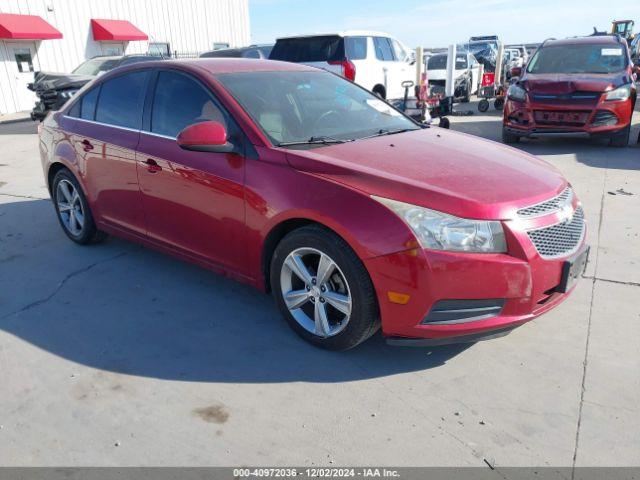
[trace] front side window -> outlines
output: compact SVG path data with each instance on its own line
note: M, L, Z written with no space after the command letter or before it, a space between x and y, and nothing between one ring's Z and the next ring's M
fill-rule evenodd
M95 120L102 123L126 128L141 129L143 105L146 89L146 82L148 75L148 71L139 71L122 75L106 81L102 84L96 110Z
M466 69L468 68L468 64L466 55L457 55L456 58L456 63L455 67L457 70Z
M535 74L605 74L617 72L623 70L627 65L626 51L622 46L614 44L591 45L556 45L546 46L537 50L527 67L527 72Z
M228 123L225 115L217 103L212 97L199 83L185 75L176 72L166 71L161 71L158 76L152 108L151 121L151 132L161 135L175 138L187 126L206 121L216 121L222 123L226 128Z
M383 61L393 61L394 57L390 40L385 37L374 37L374 45L377 59Z
M392 40L392 45L394 53L396 60L401 61L407 61L408 57L408 56L405 50L399 42L395 40Z
M427 70L442 70L446 69L447 63L447 55L434 55L428 59Z
M297 142L304 142L319 138L327 138L333 141L354 140L400 130L413 130L421 128L412 121L373 94L336 75L321 71L294 72L290 71L274 71L270 72L250 72L219 74L217 78L275 145Z

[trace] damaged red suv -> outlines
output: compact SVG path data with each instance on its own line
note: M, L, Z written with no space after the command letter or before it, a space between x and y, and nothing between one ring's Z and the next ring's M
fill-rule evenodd
M624 147L628 144L632 117L637 95L635 81L638 70L632 64L626 42L616 36L592 36L547 41L537 50L523 72L512 72L516 74L522 73L518 81L509 87L504 111L502 136L505 143L517 142L521 137L538 137L546 135L581 135L608 138L612 146Z
M472 136L419 125L370 92L334 74L303 65L262 60L204 59L193 61L152 62L110 71L82 89L68 104L45 119L40 134L40 151L46 180L61 228L71 240L82 245L101 241L109 234L135 241L271 292L285 319L300 336L319 346L331 349L348 349L367 339L380 328L391 342L403 344L436 344L469 341L502 334L556 306L569 295L585 265L586 255L584 212L571 186L554 167L524 152ZM236 322L233 316L220 321Z

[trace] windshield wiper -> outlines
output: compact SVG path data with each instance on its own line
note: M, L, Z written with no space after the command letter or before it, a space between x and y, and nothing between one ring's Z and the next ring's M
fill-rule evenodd
M378 130L375 134L363 137L361 138L364 139L371 138L381 136L391 135L417 130L417 127L416 129L412 128L404 128L402 129L396 129L392 130L386 129L382 129Z
M289 146L302 145L325 144L327 145L332 144L337 144L349 142L353 141L353 139L348 139L344 140L328 136L313 136L308 139L309 140L299 141L281 142L276 145L279 146Z

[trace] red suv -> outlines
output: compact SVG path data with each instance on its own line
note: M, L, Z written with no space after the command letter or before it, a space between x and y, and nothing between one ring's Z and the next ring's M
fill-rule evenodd
M295 331L310 342L329 349L347 349L363 341L381 328L392 343L433 344L467 341L502 334L552 308L568 296L584 266L586 257L584 212L571 187L556 169L531 155L495 143L446 130L420 126L376 96L339 76L304 65L260 60L202 59L193 61L148 63L114 70L89 83L61 111L48 115L40 131L40 150L45 176L60 224L68 237L79 244L98 242L110 233L155 248L273 293L284 316Z
M628 144L632 115L636 100L636 90L635 81L637 70L632 64L626 42L616 36L592 36L586 37L547 41L536 51L523 72L511 72L516 75L523 73L517 82L511 85L508 90L503 119L503 139L505 143L517 142L521 137L536 137L546 135L577 135L609 137L611 145L623 147Z

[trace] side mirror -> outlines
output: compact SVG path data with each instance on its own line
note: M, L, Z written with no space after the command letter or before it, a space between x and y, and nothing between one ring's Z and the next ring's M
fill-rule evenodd
M512 67L510 71L510 75L513 77L517 77L521 76L522 72L522 67Z
M177 144L183 149L193 151L206 152L227 153L233 151L234 148L233 144L227 141L227 133L224 126L220 123L215 121L206 121L188 126L179 133L177 139Z

